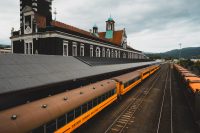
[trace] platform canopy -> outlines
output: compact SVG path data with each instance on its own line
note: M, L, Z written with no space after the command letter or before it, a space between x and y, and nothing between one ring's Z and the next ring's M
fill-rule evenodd
M0 56L0 94L5 93L22 90L39 86L68 81L76 79L84 78L101 74L118 71L125 69L127 69L147 65L154 64L157 63L153 61L151 62L129 63L123 64L103 65L95 66L91 66L84 62L74 57L68 57L48 55L31 55L11 54L4 54Z

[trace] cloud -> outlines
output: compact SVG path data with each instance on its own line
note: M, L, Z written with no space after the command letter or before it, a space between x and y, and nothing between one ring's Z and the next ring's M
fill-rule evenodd
M128 40L132 47L144 51L151 52L155 52L166 51L177 47L178 43L183 43L183 46L187 47L190 46L200 46L200 15L200 0L170 0L172 1L164 0L99 0L58 0L53 2L53 8L56 8L58 13L57 18L58 20L72 25L83 29L88 30L96 23L99 27L99 31L105 31L105 22L109 16L111 14L116 22L116 29L126 28L128 36ZM0 8L0 18L1 31L6 31L0 33L0 43L9 43L10 31L11 27L16 27L16 30L19 26L19 1L14 1L8 0L1 2Z

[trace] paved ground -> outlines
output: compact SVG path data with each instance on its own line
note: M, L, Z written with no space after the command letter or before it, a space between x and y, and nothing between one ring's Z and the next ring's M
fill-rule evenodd
M143 83L136 87L126 95L121 100L116 102L101 112L78 129L74 132L79 133L104 133L113 122L121 113L125 108L133 99L137 94L142 92L143 89L152 87L151 91L147 95L142 103L136 111L122 132L133 133L198 133L197 128L192 118L191 112L188 107L186 100L183 93L181 89L176 81L174 74L173 69L170 69L170 64L166 64L161 67L161 69L149 78L144 81ZM156 81L156 85L152 83Z

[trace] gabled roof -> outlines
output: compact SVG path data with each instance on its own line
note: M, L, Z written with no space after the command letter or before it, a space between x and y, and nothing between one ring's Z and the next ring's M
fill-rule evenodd
M51 24L52 26L57 27L68 30L74 32L82 34L93 38L98 39L105 41L109 43L111 43L116 46L120 46L121 42L119 45L119 40L121 40L121 37L118 37L122 34L118 32L120 31L115 31L114 35L114 39L107 39L103 36L96 36L89 32L78 28L67 24L65 24L61 22L56 21L52 21ZM123 35L123 32L122 33Z
M119 31L114 31L113 34L113 38L112 39L108 39L109 41L114 43L118 45L119 46L121 46L123 36L124 30L117 30ZM105 38L106 32L99 32L99 36L102 38Z
M65 24L61 22L56 21L52 21L51 24L52 26L59 27L61 28L70 30L76 32L87 35L91 36L91 33L89 32L78 28L67 24Z
M31 11L33 11L32 7L28 6L25 6L22 10L23 13Z

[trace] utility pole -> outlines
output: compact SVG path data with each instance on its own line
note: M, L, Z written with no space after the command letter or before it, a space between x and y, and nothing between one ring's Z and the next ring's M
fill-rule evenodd
M181 58L181 56L182 44L180 42L179 44L180 47L179 52L179 62Z

